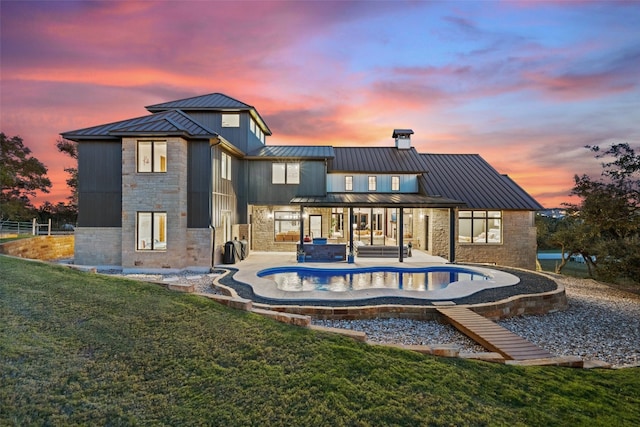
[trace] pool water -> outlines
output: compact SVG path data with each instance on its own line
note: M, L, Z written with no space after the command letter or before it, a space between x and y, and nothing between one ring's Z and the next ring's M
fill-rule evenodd
M445 266L431 266L433 267L415 268L377 267L342 269L322 269L303 267L283 267L271 268L260 271L257 275L263 278L273 280L276 284L278 289L286 291L323 291L342 292L380 288L385 289L395 289L411 291L431 291L445 288L451 283L459 281L484 281L489 279L490 277L477 271L459 267Z

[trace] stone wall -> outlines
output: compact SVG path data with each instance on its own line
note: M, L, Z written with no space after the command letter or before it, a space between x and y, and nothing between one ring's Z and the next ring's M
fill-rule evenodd
M536 241L536 230L532 211L503 211L502 225L503 229L503 244L474 244L456 243L456 262L468 262L489 263L533 270L536 269L537 246Z
M109 266L120 266L122 262L122 256L121 252L122 244L122 229L114 227L78 227L75 231L75 245L74 264L78 265Z
M190 263L187 247L187 142L180 137L166 138L167 144L167 173L136 173L136 151L138 138L123 138L122 169L122 268L152 268L179 269L187 267ZM163 251L136 251L136 216L138 211L166 212L167 216L167 249Z
M74 235L65 235L63 236L37 236L13 241L0 244L0 254L10 255L23 258L45 260L50 260L66 258L71 258L74 254Z
M210 228L194 229L189 228L187 231L186 266L193 270L210 268L212 264L211 260L212 256L211 244L212 232Z

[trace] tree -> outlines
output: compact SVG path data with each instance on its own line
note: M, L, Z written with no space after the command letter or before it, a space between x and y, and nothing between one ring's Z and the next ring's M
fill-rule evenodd
M602 163L603 170L600 179L595 180L587 175L575 176L575 185L571 193L582 199L580 204L567 204L567 211L573 219L566 232L556 237L566 244L571 243L572 250L579 250L584 256L591 273L601 279L610 281L629 280L640 284L640 156L627 143L614 145L602 152L598 146L586 147L595 153L596 158L605 158L610 160ZM595 261L591 260L591 255L595 256Z
M18 220L29 219L34 208L30 200L38 191L48 193L52 182L46 177L47 169L39 160L31 155L31 150L25 146L22 139L18 136L8 138L4 133L0 133L0 182L1 186L0 199L0 217Z
M69 177L67 178L66 183L73 193L69 197L69 207L77 211L78 199L78 172L77 167L68 167L63 170L68 173ZM68 155L75 160L77 165L78 151L77 143L72 141L61 138L60 137L56 143L57 150Z

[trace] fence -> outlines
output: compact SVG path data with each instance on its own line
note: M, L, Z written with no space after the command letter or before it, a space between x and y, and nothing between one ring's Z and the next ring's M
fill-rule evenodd
M35 235L68 234L69 229L62 233L56 232L52 233L51 220L50 218L47 223L38 223L35 217L31 222L25 221L26 222L12 221L0 221L0 235L4 236L7 235L22 235L26 234Z

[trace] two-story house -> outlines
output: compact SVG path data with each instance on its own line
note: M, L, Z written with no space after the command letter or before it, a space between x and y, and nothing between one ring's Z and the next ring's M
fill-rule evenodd
M392 134L395 143L388 147L270 146L265 141L272 132L254 107L218 93L147 106L150 115L63 133L62 137L78 142L79 216L76 237L75 263L88 265L119 265L126 269L207 269L221 262L224 243L234 238L245 238L252 250L293 252L321 237L351 253L363 246L412 247L459 262L487 262L534 269L536 248L534 212L542 207L513 181L497 172L478 155L443 155L421 154L411 145L411 129L395 129Z

